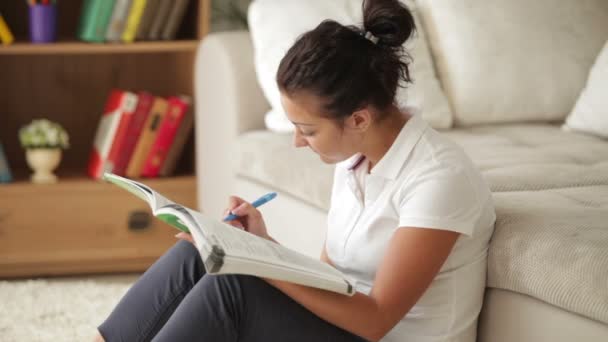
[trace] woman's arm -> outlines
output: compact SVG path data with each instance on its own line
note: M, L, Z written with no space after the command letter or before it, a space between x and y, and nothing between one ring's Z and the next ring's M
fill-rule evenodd
M450 253L459 235L455 232L434 229L402 227L395 232L390 241L389 246L382 260L369 296L359 293L351 297L287 282L270 279L266 281L323 319L339 327L371 341L378 341L385 335L401 320L420 298L437 274ZM321 257L328 259L324 248Z

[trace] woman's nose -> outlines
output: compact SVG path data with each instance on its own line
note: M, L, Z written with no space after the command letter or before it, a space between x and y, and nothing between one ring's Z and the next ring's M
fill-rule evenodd
M293 141L294 139L294 145L296 148L308 146L306 140L298 133L296 132L295 131Z

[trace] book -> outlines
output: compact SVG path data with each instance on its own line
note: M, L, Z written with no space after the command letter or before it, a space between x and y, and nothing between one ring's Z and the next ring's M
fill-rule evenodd
M137 30L136 37L137 40L148 40L148 32L149 32L156 12L160 4L160 0L147 0L146 6L142 15L140 23Z
M146 5L146 0L133 0L131 7L129 11L128 17L125 29L122 35L122 41L126 43L130 43L134 41L135 37L144 9Z
M111 18L110 19L105 35L106 41L115 42L120 42L122 34L125 28L132 0L116 0Z
M113 12L115 0L85 0L82 10L78 32L78 36L81 40L91 42L104 42L106 30Z
M180 230L191 234L195 245L201 256L205 268L208 274L243 274L280 280L352 296L356 293L355 286L355 281L330 265L326 263L289 249L279 244L252 234L172 201L146 185L111 173L104 173L103 179L129 192L148 203L154 216L168 224Z
M95 41L95 26L96 14L99 10L99 8L102 4L102 0L84 0L79 20L79 24L78 28L77 33L78 38L84 41Z
M127 165L126 176L133 178L140 177L144 162L155 139L158 132L158 129L163 118L166 114L168 104L167 100L161 97L156 97L154 101L149 115L145 123L128 166Z
M132 97L134 94L118 89L112 89L104 107L103 113L98 125L91 152L88 165L88 173L91 178L100 179L104 171L109 171L113 166L108 160L109 155L120 121L123 111L132 105Z
M126 174L126 170L140 136L142 130L150 112L155 97L149 93L142 91L137 93L138 100L136 108L128 126L122 148L115 164L113 173L123 176Z
M111 145L104 170L112 172L116 172L118 160L123 151L127 133L138 102L138 96L132 92L125 91L123 93L123 97L122 101L117 109L118 113L117 113L120 117L114 138Z
M194 122L194 114L192 108L186 112L186 115L182 122L176 135L175 139L168 152L164 163L162 163L159 175L163 177L173 175L174 172L185 145L188 139L191 135Z
M150 29L148 32L148 40L159 40L163 29L171 9L171 1L161 1L157 9L151 24Z
M4 19L1 13L0 14L0 41L3 45L7 45L11 44L14 40L14 37L8 25Z
M164 117L161 123L155 140L144 162L141 173L142 177L158 177L161 166L164 162L170 148L174 141L177 132L185 115L189 108L191 100L188 96L177 97L173 96L168 99L168 106L167 113Z
M9 167L7 158L6 158L1 142L0 145L0 183L7 183L12 181L12 175Z
M166 40L170 40L175 39L178 29L181 23L185 13L189 0L175 0L170 11L166 20L166 23L161 33L161 39Z

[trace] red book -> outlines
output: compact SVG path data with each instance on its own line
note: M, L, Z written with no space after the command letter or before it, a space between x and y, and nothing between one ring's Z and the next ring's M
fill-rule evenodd
M90 177L98 179L102 176L104 171L112 171L113 165L109 161L109 155L123 112L133 106L133 100L134 94L118 89L112 89L106 102L102 116L100 120L94 140L92 149L88 165L88 173Z
M177 132L189 108L191 102L190 97L182 96L180 97L170 97L168 100L168 106L167 113L160 124L157 136L144 163L141 175L144 177L158 177L162 165L166 158L169 150L175 138Z
M137 94L138 98L137 106L129 123L124 139L121 150L116 161L113 173L124 176L130 160L134 151L142 130L150 112L154 100L154 96L146 92L140 92Z
M137 105L138 100L138 96L133 93L125 92L124 97L123 104L120 109L123 112L118 114L120 118L113 142L110 149L107 161L107 165L106 169L110 172L115 173L118 159L123 151L126 135Z

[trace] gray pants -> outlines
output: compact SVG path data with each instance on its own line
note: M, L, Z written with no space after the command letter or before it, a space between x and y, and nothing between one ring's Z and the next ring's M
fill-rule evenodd
M188 242L180 241L147 270L125 295L104 323L99 326L99 331L107 342L124 341L243 341L365 341L361 338L323 320L278 290L259 278L240 275L206 275L198 251Z

